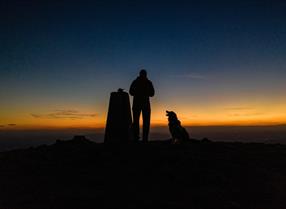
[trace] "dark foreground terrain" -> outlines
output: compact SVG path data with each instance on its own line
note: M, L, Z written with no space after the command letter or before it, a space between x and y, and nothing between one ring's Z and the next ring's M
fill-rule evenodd
M185 144L172 145L167 142L152 142L148 144L134 144L111 146L78 139L67 141L59 141L52 145L0 153L0 209L48 209L130 208L165 208L220 209L286 209L286 146L278 145L208 142L192 142Z

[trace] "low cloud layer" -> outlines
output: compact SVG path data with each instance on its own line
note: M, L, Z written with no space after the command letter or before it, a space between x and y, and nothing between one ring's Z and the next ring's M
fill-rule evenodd
M52 112L44 114L39 114L31 113L31 116L35 118L46 119L77 119L90 118L95 117L98 115L94 113L83 113L76 110L57 110Z
M18 124L11 123L9 124L4 124L6 125L1 124L0 127L1 128L9 127L13 127L17 125Z
M228 116L233 117L247 117L254 116L265 115L263 113L259 112L252 112L248 113L238 113L228 114Z
M225 107L227 108L223 108L227 111L228 111L228 116L231 117L247 117L263 115L265 114L261 112L258 112L255 108L249 107Z
M255 110L254 108L250 107L228 107L224 108L225 110L236 111L242 111L242 110L246 111Z

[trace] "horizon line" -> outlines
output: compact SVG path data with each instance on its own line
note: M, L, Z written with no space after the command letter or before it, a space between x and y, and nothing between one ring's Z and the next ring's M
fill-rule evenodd
M0 129L0 133L2 131L50 131L57 131L64 130L62 131L73 130L104 130L105 128L105 126L101 126L99 127L3 127ZM286 123L282 123L280 124L252 124L248 125L244 124L233 124L209 125L196 125L198 124L190 125L184 125L184 127L278 127L285 126L286 128ZM151 128L163 128L168 127L168 124L160 125L151 125Z

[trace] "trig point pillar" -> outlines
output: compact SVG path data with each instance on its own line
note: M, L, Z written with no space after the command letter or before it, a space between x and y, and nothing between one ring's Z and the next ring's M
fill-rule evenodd
M123 91L124 90L119 88L117 92L112 92L110 96L109 106L106 125L105 132L104 142L107 143L122 143L127 142L129 141L131 124L132 124L132 120L131 113L129 97L128 93Z

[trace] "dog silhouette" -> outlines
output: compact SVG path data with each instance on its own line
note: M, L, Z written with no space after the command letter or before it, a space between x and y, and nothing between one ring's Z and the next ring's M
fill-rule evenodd
M172 140L171 138L172 143L179 143L190 140L189 139L189 135L185 128L181 126L181 124L180 120L178 120L176 113L172 111L166 111L166 115L168 118L168 123L170 134L171 132Z

